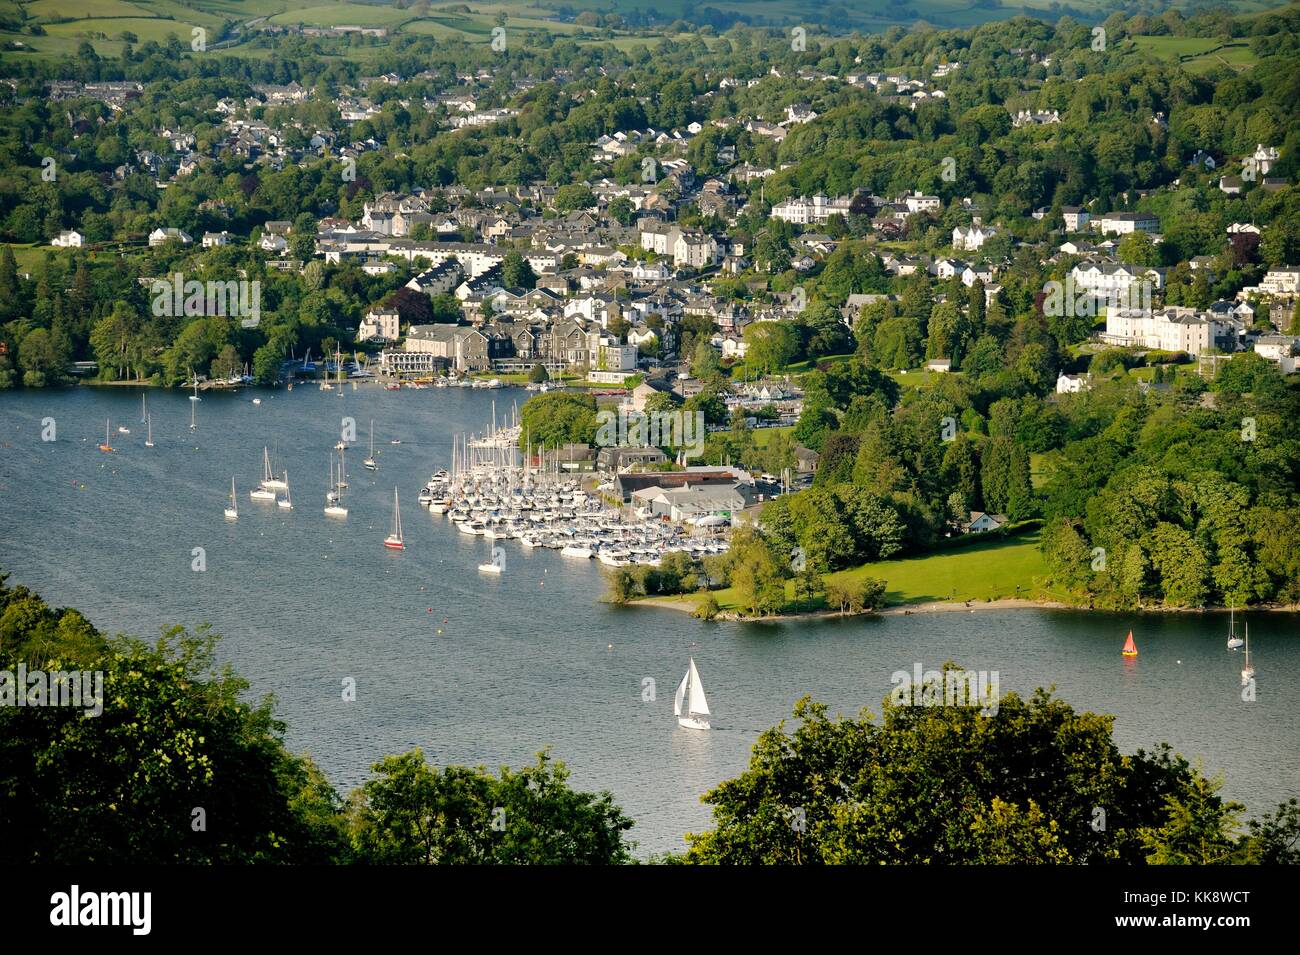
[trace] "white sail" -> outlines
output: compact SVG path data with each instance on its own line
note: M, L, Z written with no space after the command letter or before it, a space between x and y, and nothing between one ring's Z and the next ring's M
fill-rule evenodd
M688 713L692 715L710 715L710 713L698 671L692 657L690 661L688 673L689 677L689 694Z
M682 716L682 705L689 679L689 671L684 675L677 688L674 700L674 715L678 717Z

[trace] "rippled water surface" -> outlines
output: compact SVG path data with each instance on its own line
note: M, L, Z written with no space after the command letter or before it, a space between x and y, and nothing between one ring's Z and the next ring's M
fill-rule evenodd
M184 394L149 392L156 447L145 449L138 390L89 388L0 394L0 567L56 605L78 606L102 629L150 635L166 624L210 622L223 637L219 652L261 693L274 692L292 749L310 752L341 792L358 785L378 757L419 745L434 762L518 766L546 745L570 767L577 786L608 790L635 821L639 854L681 848L683 832L707 829L710 817L700 794L743 769L758 732L788 716L796 699L809 693L843 714L878 708L893 672L955 660L967 668L999 671L1002 692L1052 685L1075 707L1114 714L1116 741L1125 752L1163 740L1225 779L1225 793L1259 812L1300 791L1300 617L1292 614L1250 614L1252 652L1258 672L1258 701L1242 703L1238 677L1242 656L1224 650L1225 617L1197 615L1115 615L1019 610L788 624L704 624L678 612L602 605L600 565L505 543L508 566L500 578L476 573L491 545L416 506L416 492L434 469L450 465L451 433L481 428L527 396L523 391L444 390L388 392L370 386L338 395L301 386L290 392L206 396L197 409L198 431L189 433L190 403ZM348 519L334 522L322 515L330 451L346 415L356 420L359 447L349 455ZM670 696L693 654L714 712L712 733L678 729ZM296 508L287 512L250 501L265 444L289 473ZM394 485L401 489L406 552L385 551ZM132 431L113 438L114 454L98 452L106 417ZM380 471L360 469L372 417ZM221 516L234 474L241 516L234 524ZM1141 657L1127 665L1118 652L1130 627L1139 642ZM54 418L58 441L40 441L41 420ZM357 702L341 701L341 680L355 678ZM206 549L206 572L190 570L195 546ZM656 701L642 701L644 679L655 680Z

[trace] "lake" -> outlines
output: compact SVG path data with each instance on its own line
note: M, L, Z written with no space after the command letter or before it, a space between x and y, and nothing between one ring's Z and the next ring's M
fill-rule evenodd
M1259 813L1300 792L1300 614L1249 614L1259 699L1244 704L1239 686L1240 654L1224 650L1227 616L1012 610L776 624L704 623L670 610L606 606L600 565L506 542L506 569L499 577L477 573L492 544L417 506L416 494L434 469L450 466L452 433L482 430L528 396L524 391L458 389L388 392L371 384L339 394L301 385L295 389L207 395L197 406L197 432L190 434L187 394L148 389L155 448L146 448L139 389L94 388L0 393L0 567L56 605L79 607L101 630L153 637L165 625L210 623L223 637L218 654L251 682L254 695L274 692L291 749L309 752L344 795L363 780L379 757L419 746L433 762L518 766L549 745L581 789L608 789L633 820L638 856L683 847L682 833L709 828L711 815L700 794L743 771L758 733L783 719L806 693L844 714L879 710L893 672L955 661L967 669L998 671L1002 693L1052 685L1075 708L1115 714L1115 740L1125 753L1163 741L1225 781L1224 793ZM678 729L672 714L672 692L694 656L714 714L712 733ZM330 457L344 417L355 419L357 444L348 456L347 520L322 515ZM247 496L260 478L264 445L289 476L295 508L287 512ZM406 551L385 550L396 486L400 491ZM112 437L115 454L99 452L106 418L132 432ZM233 474L238 488L239 521L222 518ZM379 472L362 470L372 418ZM1129 664L1119 654L1129 628L1142 652ZM356 681L356 702L343 702L341 685L349 677ZM40 440L44 418L54 419L57 441ZM195 547L204 548L206 570L192 570Z

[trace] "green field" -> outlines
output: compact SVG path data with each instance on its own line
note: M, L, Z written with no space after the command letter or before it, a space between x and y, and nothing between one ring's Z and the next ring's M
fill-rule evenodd
M509 0L466 4L471 12L459 10L462 4L434 2L422 18L387 3L345 2L332 4L311 0L2 0L0 11L21 11L29 24L41 24L49 35L37 37L24 33L0 31L0 41L23 45L21 56L72 56L80 43L89 41L100 55L115 55L121 50L120 34L126 29L142 41L162 40L173 33L186 41L193 25L208 29L211 43L224 24L269 17L274 23L324 27L351 25L388 28L394 34L410 33L447 39L486 40L500 12L508 15L507 30L549 32L561 35L600 34L581 38L579 42L611 44L625 51L659 42L660 35L620 31L610 38L605 30L559 20L558 10L604 14L653 10L658 30L699 6L692 0L665 0L649 6L641 0ZM1057 19L1051 0L1035 0L997 7L976 6L968 0L915 0L905 7L885 0L864 0L833 8L807 0L719 0L709 6L724 13L742 14L760 23L810 24L811 32L879 31L893 24L910 24L920 19L938 27L963 28L1030 12ZM1255 59L1242 40L1216 50L1220 41L1165 37L1137 37L1130 47L1135 53L1182 59L1189 71L1205 71L1219 64L1245 70ZM1267 10L1271 4L1257 0L1229 0L1224 5L1243 14ZM1071 7L1101 16L1110 11L1098 0L1074 0ZM242 44L219 51L254 56L268 56L266 49L249 49ZM365 59L374 56L374 48L345 49L344 55Z
M886 603L892 606L918 604L940 601L982 601L1009 598L1056 600L1063 597L1046 589L1043 584L1048 572L1040 550L1040 532L1034 531L1011 539L971 545L967 547L904 559L879 562L827 575L832 582L844 583L869 577L886 580ZM737 612L736 593L730 588L711 592L722 611ZM824 600L818 597L812 606L796 606L793 581L786 581L787 612L825 608ZM702 599L697 593L685 596L653 598L655 603L684 603L693 607Z
M1168 62L1177 62L1192 72L1202 72L1221 66L1227 66L1240 71L1252 67L1257 61L1246 40L1238 40L1227 42L1214 38L1159 36L1136 36L1130 40L1131 47L1135 52L1149 54Z

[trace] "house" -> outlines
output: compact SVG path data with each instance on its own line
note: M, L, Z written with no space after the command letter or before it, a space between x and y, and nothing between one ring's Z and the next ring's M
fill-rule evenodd
M1220 178L1218 185L1218 189L1226 195L1237 196L1242 194L1244 186L1242 178L1237 176L1224 176Z
M148 243L150 247L157 247L172 241L176 241L184 245L192 244L193 240L189 234L179 228L157 228L149 234Z
M1254 352L1278 365L1282 373L1288 375L1300 370L1300 338L1295 336L1265 335L1257 339L1254 345Z
M84 241L84 236L80 233L74 230L62 231L51 241L51 245L55 247L68 248L79 248L83 247Z
M942 201L936 196L924 195L918 190L900 200L906 207L909 214L932 211L937 212L942 209Z
M288 249L288 243L286 238L282 235L269 232L265 232L261 237L259 241L259 248L264 251L275 253L282 253Z
M961 528L963 533L982 533L996 530L1005 525L1009 519L1004 515L984 512L972 511L968 522L964 523Z
M1104 234L1114 233L1123 235L1141 231L1151 233L1157 233L1160 229L1160 223L1157 217L1148 213L1128 212L1105 213L1092 222L1094 227Z
M1273 147L1266 147L1258 143L1256 150L1248 159L1249 163L1253 165L1253 172L1259 176L1266 176L1270 171L1273 165L1281 158L1277 149Z
M1294 297L1300 294L1300 267L1285 267L1277 269L1271 269L1260 282L1259 289L1263 293L1279 297Z
M627 470L637 466L653 466L668 462L668 457L658 447L604 447L596 455L596 465L599 470L614 473Z
M1068 232L1079 232L1086 226L1091 217L1088 211L1076 206L1064 206L1062 210L1064 225Z
M932 371L942 373L950 372L952 364L951 359L945 358L936 358L926 362L924 366L927 371Z
M233 238L228 231L223 230L221 233L204 233L201 240L203 248L225 247L232 244Z
M801 474L810 474L815 473L818 467L820 459L820 454L815 451L799 445L795 449L796 469Z
M1212 312L1200 312L1190 307L1168 306L1159 310L1144 308L1107 308L1105 332L1100 336L1103 342L1123 346L1136 346L1172 352L1182 351L1195 357L1210 350L1235 351L1245 328L1244 323L1231 316L1222 316Z
M400 317L398 311L370 310L360 324L356 336L358 342L372 340L395 341L400 335Z
M1058 378L1056 385L1056 394L1080 393L1091 389L1090 374L1078 375L1072 375L1061 373Z
M960 227L954 228L952 234L952 244L955 250L976 251L989 239L997 235L998 231L992 228L986 228L977 224L968 228Z

